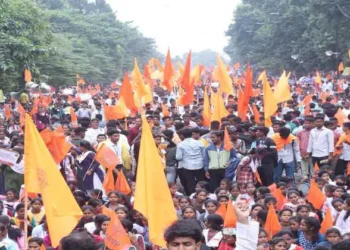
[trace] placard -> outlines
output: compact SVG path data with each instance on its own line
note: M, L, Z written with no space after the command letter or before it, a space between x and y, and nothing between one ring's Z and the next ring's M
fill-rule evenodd
M11 166L15 165L17 161L20 156L20 154L18 152L9 150L8 149L0 148L0 163L6 164Z

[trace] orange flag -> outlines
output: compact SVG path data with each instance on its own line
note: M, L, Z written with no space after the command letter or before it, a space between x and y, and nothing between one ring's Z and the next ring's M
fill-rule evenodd
M46 250L46 247L43 243L40 248L40 250Z
M315 162L314 167L314 172L316 172L316 173L320 171L320 169L317 162Z
M336 114L334 115L335 119L336 117L338 121L338 125L342 126L344 122L347 118L345 114L344 114L340 108L338 108L338 110Z
M253 72L249 64L248 64L246 69L246 73L245 78L246 79L245 84L241 111L242 111L244 115L241 116L242 121L246 121L247 117L246 114L248 113L249 105L250 96L251 98L253 95Z
M239 62L238 62L233 65L233 66L235 70L238 70L241 66Z
M338 67L338 72L340 73L344 71L344 66L343 62L340 62L339 66Z
M114 169L118 163L119 161L118 157L114 151L105 144L102 144L100 148L98 149L96 154L95 155L95 160L101 164L104 167L108 169Z
M151 78L151 76L149 70L148 64L144 64L144 70L143 75L145 79L147 84L149 84L153 89L153 82Z
M276 198L277 202L277 208L280 209L283 207L285 201L285 197L282 193L282 192L280 188L278 188L272 192L272 195Z
M134 208L144 215L148 219L149 237L151 243L164 248L167 246L163 236L166 228L177 219L173 201L169 190L162 163L158 150L154 142L151 130L144 115L142 118L142 131L137 175Z
M257 123L261 122L260 121L260 113L257 108L255 104L252 104L252 108L254 117L254 121Z
M316 183L313 179L311 179L310 184L310 188L307 195L307 200L313 205L315 209L321 209L326 200L326 196L323 193L318 187Z
M133 72L134 76L135 91L138 93L138 97L140 98L146 95L147 95L147 90L141 74L140 70L138 66L137 60L135 57L134 62L134 68Z
M277 105L277 101L273 94L273 93L267 80L266 71L265 72L264 70L262 79L263 85L263 93L264 111L265 125L266 127L270 127L272 124L270 117L275 114L276 111L278 107Z
M211 112L209 100L208 94L207 87L205 87L204 96L203 110L202 114L203 118L203 122L204 126L208 127L209 129L210 125L210 120Z
M222 203L216 211L215 214L220 215L224 220L225 218L225 216L227 208L225 203Z
M72 125L74 128L78 126L78 120L75 112L73 108L71 106L70 111L71 121Z
M227 130L227 127L225 127L224 136L224 148L226 151L230 151L233 147L232 143L230 139L230 137Z
M213 112L211 116L211 121L217 121L221 122L221 119L229 115L229 112L226 110L223 98L221 93L219 89L218 91L214 96L214 108Z
M233 207L232 202L229 201L227 204L227 207L224 220L224 227L227 228L236 228L237 220L236 214Z
M72 146L72 144L67 142L66 139L65 135L61 132L56 130L57 131L52 131L47 128L39 133L42 137L47 147L56 163L57 164L59 164L69 152Z
M262 181L260 175L258 171L255 171L254 173L258 183L260 183L262 186Z
M282 229L277 215L275 210L272 204L269 205L268 212L266 222L264 227L267 232L268 232L268 236L270 239L277 233Z
M163 84L167 89L170 93L171 92L173 87L172 80L172 79L174 75L174 70L171 59L170 50L169 48L168 50L165 64L164 71L164 77Z
M32 76L30 71L27 69L25 69L24 72L24 79L26 83L31 81L32 80Z
M347 165L347 175L350 175L350 161Z
M124 76L122 85L119 92L118 99L123 98L124 101L126 106L130 111L134 111L135 112L138 110L135 104L133 93L133 90L130 81L128 72L126 72Z
M219 55L217 55L218 74L218 80L220 84L220 89L222 93L233 94L234 92L232 82L232 80L228 73L226 68L225 65L221 59Z
M127 180L123 172L124 171L120 171L118 175L117 179L115 183L115 190L116 190L126 195L129 195L131 193L131 189Z
M290 86L288 82L288 76L287 76L285 71L284 70L275 88L274 95L274 96L278 103L280 103L292 99L291 93L290 90Z
M113 191L115 186L114 181L113 170L109 168L109 170L108 168L105 177L104 175L104 180L102 184L103 187L106 193L107 194L112 191Z
M322 81L319 73L318 70L316 73L315 80L314 80L316 84L320 85L321 83L322 85Z
M321 224L320 233L325 235L326 231L331 228L333 227L333 219L332 215L331 210L332 209L328 208L325 214L325 216Z
M115 250L119 250L128 249L131 244L130 240L118 217L115 213L111 213L110 223L109 224L106 231L105 240L105 244L108 249Z
M165 104L162 103L161 105L162 109L162 112L163 116L170 116L169 110L168 109Z
M69 188L58 169L56 164L36 128L30 116L26 113L25 126L25 147L24 152L25 158L25 187L28 192L33 193L41 193L45 210L52 246L57 247L61 239L71 233L76 226L82 216L81 210L73 196Z
M194 79L191 79L190 75L191 71L191 51L190 51L187 57L185 68L185 70L182 78L181 85L185 92L183 98L182 96L181 104L184 106L191 104L194 100Z
M9 119L11 116L11 112L9 106L10 105L5 104L4 107L4 111L6 119Z

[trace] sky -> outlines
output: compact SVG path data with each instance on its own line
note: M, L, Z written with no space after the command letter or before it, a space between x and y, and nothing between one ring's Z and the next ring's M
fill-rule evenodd
M134 23L144 35L155 39L158 49L161 53L165 54L169 46L172 56L186 54L189 50L196 51L200 51L206 49L210 49L217 52L222 53L227 43L227 39L225 36L225 32L232 21L234 8L240 3L240 0L106 0L116 12L117 18L122 21L133 21Z

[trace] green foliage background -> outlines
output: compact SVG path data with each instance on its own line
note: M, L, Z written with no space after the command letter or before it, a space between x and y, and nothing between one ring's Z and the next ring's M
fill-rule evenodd
M350 0L243 0L234 12L234 16L232 24L230 24L227 34L229 38L229 45L224 49L233 61L250 62L257 69L266 69L270 72L279 74L284 69L291 70L295 70L300 74L305 74L316 69L321 70L336 70L340 60L348 61L348 49L350 49ZM329 50L342 53L338 56L326 57L325 52ZM300 55L298 60L294 60L290 57L294 54Z
M159 56L154 40L143 36L131 23L118 21L117 15L104 0L89 1L85 0L0 0L0 88L5 91L22 89L24 87L23 72L26 67L31 71L35 82L45 82L56 87L69 84L75 84L77 73L89 82L107 84L122 76L123 71L133 69L133 58L137 57L140 68L150 57Z

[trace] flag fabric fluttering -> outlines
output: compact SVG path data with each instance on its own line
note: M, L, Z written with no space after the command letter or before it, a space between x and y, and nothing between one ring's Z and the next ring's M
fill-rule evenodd
M101 164L104 167L108 169L114 169L117 165L119 161L119 159L115 152L105 144L102 144L101 147L99 147L96 154L95 155L95 160Z
M324 235L325 235L326 231L331 228L333 227L333 219L331 210L328 206L328 208L326 212L323 220L321 224L320 233Z
M71 232L76 226L82 216L81 210L73 196L69 188L58 169L56 164L34 124L30 116L26 113L25 126L25 147L24 151L25 159L25 187L28 192L35 193L41 193L45 209L49 232L53 247L57 247L61 239L71 233Z
M135 90L137 93L139 98L141 98L146 95L147 95L147 91L146 86L143 80L143 78L138 65L136 57L134 60L134 67L133 74L134 78L133 79L135 86Z
M126 72L123 79L123 82L118 95L118 99L123 98L124 102L126 106L131 112L135 112L137 111L137 107L136 107L133 94L133 90L131 85L129 76L128 72Z
M105 208L105 213L109 215L110 219L110 223L109 223L106 231L104 243L105 243L106 247L111 250L119 250L128 249L128 247L132 245L131 244L130 240L117 215L111 210L107 208ZM108 210L110 211L106 211L106 209Z
M158 246L165 247L167 246L163 237L164 231L169 225L177 219L177 218L173 202L164 173L164 170L158 150L154 142L151 130L144 115L142 117L142 131L138 164L138 168L136 182L136 186L134 208L144 215L148 220L149 236L150 242Z
M262 74L263 90L263 94L264 112L265 126L269 128L272 124L270 117L276 113L278 107L278 103L275 97L274 96L270 86L267 80L266 72L265 70Z
M285 71L284 70L277 84L274 92L274 96L278 103L284 102L292 99L292 96L290 90L290 86L288 82L288 78Z
M225 203L222 203L216 211L215 214L220 215L224 220L225 218L225 216L227 208Z
M27 69L25 69L24 72L24 79L26 83L31 81L32 80L32 76L30 71Z
M210 122L211 110L209 100L208 92L207 87L205 87L204 94L203 111L202 116L203 114L203 125L209 128L210 126Z
M226 151L230 151L233 147L233 145L230 138L229 134L227 130L227 127L225 127L224 134L224 148Z
M344 71L345 67L344 69L344 63L342 62L341 61L338 67L338 72L339 74Z
M170 93L171 92L173 87L172 80L172 79L174 75L174 70L171 59L170 50L169 48L168 50L166 60L164 68L163 84L167 89Z
M279 221L278 217L274 208L272 204L271 203L268 209L268 212L265 225L265 229L268 233L268 237L271 239L274 235L280 231L281 231L282 228Z
M118 176L115 183L115 190L120 192L126 195L129 195L131 193L131 189L127 180L125 176L123 171L119 171Z
M219 55L217 55L217 60L218 70L217 74L221 92L224 93L229 94L233 94L234 92L232 84L232 80L229 74L225 65L221 59Z
M321 209L321 208L324 204L326 200L326 196L323 193L318 187L315 181L316 180L311 179L310 183L310 187L309 191L307 195L307 200L312 204L315 209Z
M224 219L224 227L227 228L236 228L237 220L236 214L234 208L232 204L232 202L228 202L227 205L227 207Z

